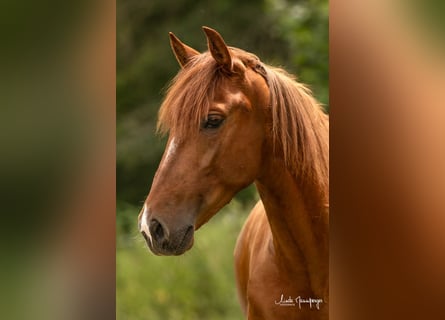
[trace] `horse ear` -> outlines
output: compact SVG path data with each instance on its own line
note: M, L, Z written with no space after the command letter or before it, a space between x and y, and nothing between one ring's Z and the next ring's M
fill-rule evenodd
M228 71L232 71L232 58L229 51L227 46L224 41L222 37L218 32L213 29L203 26L202 28L206 35L208 42L208 48L211 54L218 64Z
M175 55L178 62L182 68L189 62L192 57L200 54L199 52L183 43L171 32L169 34L171 47Z

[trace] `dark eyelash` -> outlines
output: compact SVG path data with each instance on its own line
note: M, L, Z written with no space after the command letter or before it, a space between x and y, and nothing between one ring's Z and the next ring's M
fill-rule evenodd
M224 121L224 118L223 118L219 116L209 116L205 122L204 121L203 128L206 129L215 129L219 128Z

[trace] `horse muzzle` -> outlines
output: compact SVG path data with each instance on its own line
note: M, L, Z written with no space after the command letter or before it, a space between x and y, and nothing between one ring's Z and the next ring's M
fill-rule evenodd
M153 253L157 255L163 255L167 256L183 254L193 246L194 236L194 226L190 225L173 231L166 227L163 223L156 219L151 219L148 223L140 222L140 231L146 241L148 246Z

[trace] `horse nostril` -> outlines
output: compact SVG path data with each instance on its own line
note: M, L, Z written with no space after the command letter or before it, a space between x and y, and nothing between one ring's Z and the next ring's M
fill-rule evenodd
M155 219L152 219L149 224L149 229L151 234L155 241L159 243L160 242L165 239L165 234L164 229L161 223Z

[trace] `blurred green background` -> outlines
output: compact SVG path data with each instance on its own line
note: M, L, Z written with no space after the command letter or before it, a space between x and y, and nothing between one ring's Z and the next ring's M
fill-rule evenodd
M243 319L237 300L233 269L233 250L236 238L251 207L258 197L252 186L242 192L224 209L196 233L194 248L181 257L156 257L149 252L142 238L137 231L137 216L147 194L165 146L165 139L155 135L156 117L167 84L180 69L169 47L168 32L172 31L184 42L200 51L206 50L206 40L200 26L206 25L220 32L228 45L238 47L257 54L263 62L282 67L296 75L313 90L314 94L329 111L328 88L328 0L291 1L281 0L222 0L218 1L190 0L167 0L161 1L117 0L117 249L116 262L117 318L122 320L151 319Z

